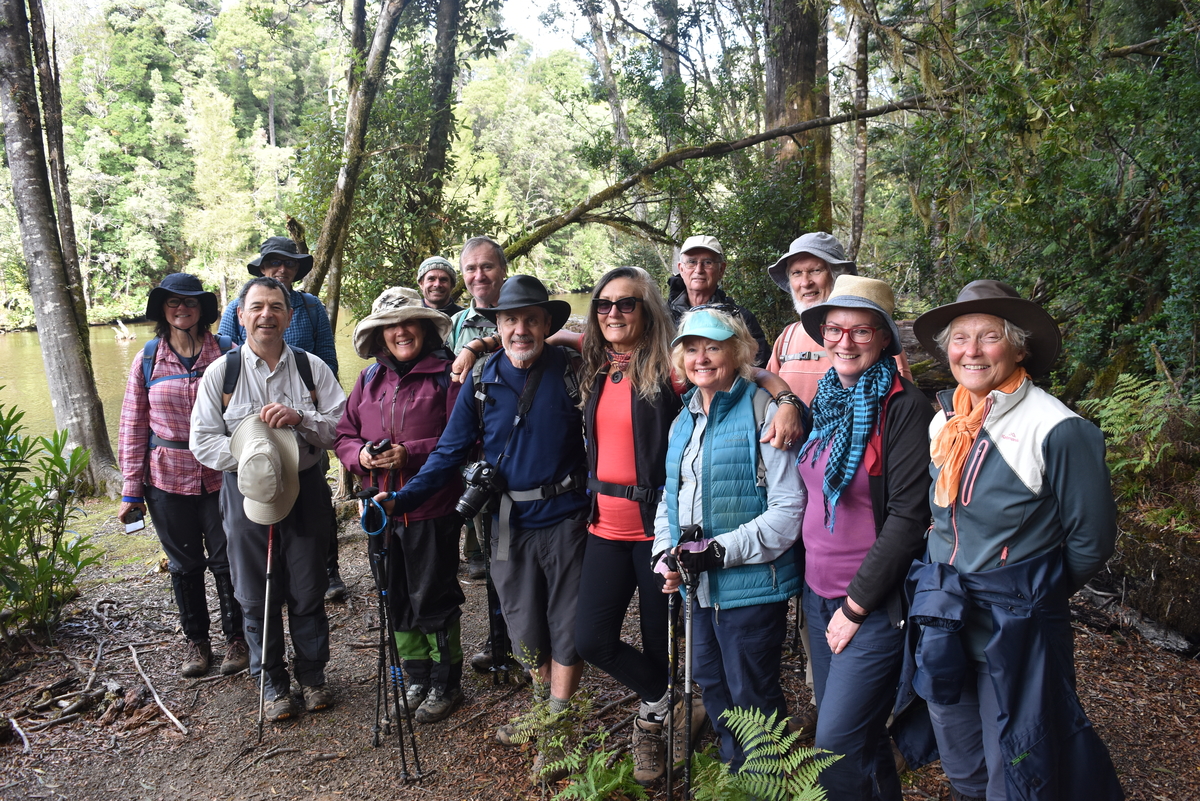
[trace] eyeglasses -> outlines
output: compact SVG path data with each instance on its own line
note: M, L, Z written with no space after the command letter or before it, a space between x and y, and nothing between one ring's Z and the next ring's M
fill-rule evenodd
M171 297L166 300L166 305L170 308L178 308L181 306L191 309L200 307L200 301L193 297Z
M295 260L275 257L263 259L263 266L267 268L288 267L296 267L299 265Z
M703 267L707 270L715 269L718 265L724 263L718 260L706 259L699 260L691 258L684 258L681 263L691 268L699 266Z
M741 317L742 313L741 309L736 305L728 303L711 303L691 307L688 311L714 311L737 317Z
M851 328L844 328L829 324L825 324L820 327L819 332L825 341L833 343L840 342L846 334L850 335L851 341L856 344L866 344L871 342L876 332L881 329L870 326L858 326Z
M624 297L615 301L607 299L596 298L591 302L596 313L600 315L606 315L610 314L614 306L623 314L630 314L634 312L638 304L644 302L642 298L628 297Z
M823 267L817 267L819 268L807 269L794 269L789 271L789 277L797 277L802 275L810 279L815 279L824 275L829 271Z

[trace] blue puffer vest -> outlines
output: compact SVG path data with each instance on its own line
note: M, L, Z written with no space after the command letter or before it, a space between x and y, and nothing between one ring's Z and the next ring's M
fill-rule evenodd
M707 427L701 442L703 471L701 494L705 537L713 537L729 532L763 514L767 508L767 489L757 484L759 427L755 419L753 401L758 386L739 377L729 391L717 393L710 404ZM799 593L800 581L794 547L771 563L743 565L707 571L708 592L713 608L736 608L785 600ZM684 407L672 426L666 460L667 479L664 490L673 545L679 541L678 498L682 462L694 429L694 419L687 406L697 389L693 388L683 397Z

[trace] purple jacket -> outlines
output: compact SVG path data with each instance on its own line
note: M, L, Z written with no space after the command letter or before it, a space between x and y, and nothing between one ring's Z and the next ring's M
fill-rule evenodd
M447 381L446 361L432 354L419 361L406 376L399 377L384 360L364 370L355 383L337 430L335 449L337 456L350 471L363 477L367 472L359 462L359 453L367 442L388 438L395 444L403 444L408 452L406 467L393 473L391 490L399 489L423 466L445 428L462 385ZM450 515L463 489L457 475L418 508L407 513L408 520L427 520ZM374 370L369 382L364 383L367 373ZM384 476L376 476L376 482L384 482Z

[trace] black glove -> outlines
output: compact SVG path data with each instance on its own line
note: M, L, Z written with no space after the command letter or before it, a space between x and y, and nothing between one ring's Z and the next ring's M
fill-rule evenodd
M703 550L695 551L681 548L676 552L676 556L683 571L694 576L708 570L719 569L723 567L726 550L716 539L709 539Z

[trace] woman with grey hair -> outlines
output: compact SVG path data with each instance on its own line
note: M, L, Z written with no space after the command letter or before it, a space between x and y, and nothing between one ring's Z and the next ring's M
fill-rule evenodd
M773 448L761 440L776 411L769 394L750 380L757 346L740 317L702 306L685 314L674 342L673 361L694 387L683 396L684 407L671 427L666 454L664 496L655 513L654 569L665 576L664 593L678 592L683 571L697 577L692 644L695 681L704 687L704 705L720 737L720 758L737 769L745 757L721 713L735 706L786 716L786 701L778 678L789 600L800 588L797 520L804 508L805 492L793 465L793 451Z
M919 632L913 689L927 701L941 760L955 799L1111 799L1123 797L1107 750L1085 716L1075 690L1074 659L1068 598L1101 570L1116 546L1115 508L1101 432L1030 380L1051 370L1061 345L1057 324L1038 304L1021 298L1011 286L994 280L977 280L964 287L955 302L929 311L914 322L914 333L929 351L948 362L958 387L938 394L941 410L930 425L933 528L929 531L926 562L909 573L915 592L910 617Z

